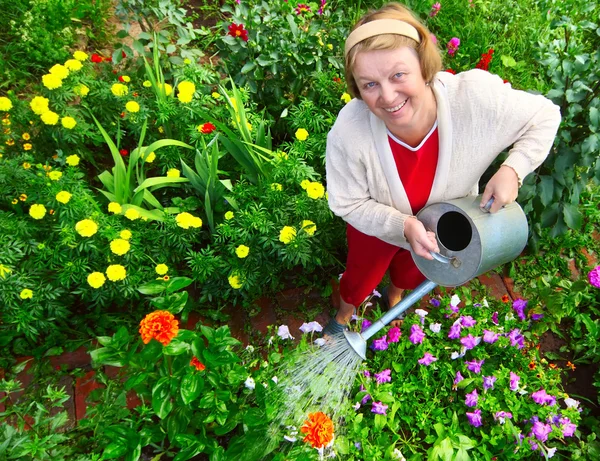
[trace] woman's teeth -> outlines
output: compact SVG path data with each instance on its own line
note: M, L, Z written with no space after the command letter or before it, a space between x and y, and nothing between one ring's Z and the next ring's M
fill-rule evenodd
M388 108L384 109L389 112L394 112L399 110L405 105L408 100L408 97L406 100L401 103L397 106L389 109Z

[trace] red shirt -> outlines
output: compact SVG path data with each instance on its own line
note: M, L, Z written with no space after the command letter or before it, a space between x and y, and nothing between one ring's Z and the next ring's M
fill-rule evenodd
M436 124L420 145L414 148L393 137L388 134L389 141L401 182L405 190L412 209L413 214L417 214L426 204L431 191L437 166L439 147L438 129Z

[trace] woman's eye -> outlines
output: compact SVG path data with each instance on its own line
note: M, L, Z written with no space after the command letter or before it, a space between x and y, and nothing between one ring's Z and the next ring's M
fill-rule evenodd
M375 82L370 82L366 84L365 83L365 88L373 88L375 86Z
M404 73L400 72L395 74L395 78L399 78L403 77Z

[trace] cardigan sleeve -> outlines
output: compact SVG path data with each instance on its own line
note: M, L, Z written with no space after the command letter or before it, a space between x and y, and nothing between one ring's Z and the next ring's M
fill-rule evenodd
M360 152L361 146L353 145L348 141L344 142L333 131L328 134L326 153L326 174L329 206L333 212L362 233L376 237L388 243L408 249L410 246L404 236L404 222L408 216L392 207L376 201L372 196L369 189L367 177L367 169Z

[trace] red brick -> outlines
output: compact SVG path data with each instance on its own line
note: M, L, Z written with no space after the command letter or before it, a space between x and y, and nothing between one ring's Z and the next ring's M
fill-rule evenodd
M280 292L276 297L278 305L281 309L292 311L296 311L299 305L303 303L307 296L305 292L307 288L299 287Z
M503 281L505 285L510 297L514 300L519 298L523 298L523 297L520 292L516 291L515 288L515 284L513 279L507 276L503 276Z
M277 323L277 319L275 311L273 306L273 302L269 299L264 297L256 301L256 304L260 307L260 312L250 320L253 329L258 331L264 335L266 335L268 330L268 325L273 325Z
M587 249L583 248L581 252L584 256L586 259L587 265L589 268L593 268L597 266L598 264L597 254L592 252L593 253L588 253Z
M129 390L126 397L127 405L128 409L131 410L143 404L142 403L142 402L134 390Z
M576 266L575 260L572 258L568 260L568 266L570 273L570 277L572 281L575 281L579 279L580 275L580 273Z
M190 312L187 321L184 323L182 323L181 328L189 330L194 330L196 326L198 323L202 324L206 324L203 318L196 312Z
M226 323L229 325L231 334L232 336L240 341L246 346L249 342L249 338L246 329L247 322L246 321L246 311L240 306L228 305L223 312L229 316L229 321Z
M65 352L57 356L52 356L49 358L51 363L54 368L64 366L67 370L71 370L77 368L81 368L90 365L91 361L91 357L85 347L82 346L74 351L70 352Z
M501 299L505 295L510 295L500 275L494 272L490 271L478 277L479 281L488 288L491 295L497 299Z
M95 371L91 370L82 377L76 378L75 391L75 416L78 421L86 417L87 403L86 401L90 393L94 390L103 387L95 379Z

